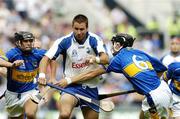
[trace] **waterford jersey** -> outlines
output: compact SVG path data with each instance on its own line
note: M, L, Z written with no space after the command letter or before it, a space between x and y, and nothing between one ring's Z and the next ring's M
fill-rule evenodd
M55 41L55 42L53 45L45 55L51 59L56 59L61 53L63 56L64 72L65 76L70 77L80 74L82 72L94 69L95 68L99 66L96 64L94 64L88 65L85 61L88 56L91 55L97 56L100 52L105 52L105 50L103 46L103 41L96 35L92 33L88 32L87 37L83 44L79 44L75 39L73 33L70 33L70 34ZM97 77L90 80L82 82L80 83L86 84L90 86L95 86L99 83L100 77Z
M36 76L37 76L38 70L39 65L40 61L44 55L45 54L45 50L35 49L31 50L33 51L27 55L23 54L21 50L18 48L14 48L12 49L6 53L6 57L7 57L9 62L14 62L16 60L24 60L23 66L22 64L21 66L14 68L8 68L7 75L7 89L10 91L20 93L25 92L34 88L38 85L36 84L34 84L33 81Z
M161 58L161 62L167 67L169 67L167 66L173 62L180 62L180 55L179 55L175 57L171 54L170 53Z
M162 72L166 70L166 67L158 60L152 57L141 51L130 48L124 48L119 51L119 52L111 61L107 69L107 73L108 72L112 71L118 73L123 73L126 77L132 84L135 89L141 94L147 95L145 94L147 94L152 90L156 89L160 84L160 80L156 72Z
M165 72L163 76L165 80L167 80L171 79L170 85L169 86L172 92L179 96L180 96L180 62L173 62L175 63L171 63L168 67L168 71Z

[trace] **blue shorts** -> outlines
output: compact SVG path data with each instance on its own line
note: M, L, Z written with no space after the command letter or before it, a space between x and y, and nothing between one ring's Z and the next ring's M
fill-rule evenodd
M92 99L98 100L98 91L97 87L95 88L91 88L87 86L80 84L72 84L68 86L66 88L64 88L70 92L74 93L75 95L75 93L88 97ZM94 111L99 112L99 107L91 103L85 101L81 99L80 99L77 105L78 106L80 106L80 108L87 107L87 106L94 110Z

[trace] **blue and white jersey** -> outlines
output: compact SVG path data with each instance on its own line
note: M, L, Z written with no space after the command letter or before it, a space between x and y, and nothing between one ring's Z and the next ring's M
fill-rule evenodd
M179 96L180 96L180 62L173 62L175 63L171 63L168 67L168 69L163 75L164 80L171 80L169 86L172 92Z
M167 66L173 62L180 62L180 55L179 55L175 57L170 53L166 55L161 58L161 62L167 67L169 67Z
M145 95L149 93L152 90L156 89L160 84L160 80L158 76L157 77L157 72L164 72L166 69L166 67L158 60L152 57L141 51L130 48L124 48L119 51L119 52L111 61L109 65L106 70L108 72L110 72L123 73L127 79L131 82L134 88L135 89L141 94Z
M38 85L33 83L34 79L37 75L38 73L39 65L40 61L44 55L46 51L44 50L37 49L33 49L32 52L27 55L28 54L23 54L21 50L18 48L14 48L12 49L6 53L6 56L9 62L14 62L16 60L24 60L23 66L22 64L21 66L14 68L8 68L7 75L7 89L10 91L20 93L22 93L33 89Z
M71 77L79 74L85 71L91 70L99 66L97 64L93 64L89 65L85 62L87 57L90 55L98 56L100 54L98 53L104 52L105 54L105 50L104 48L102 39L95 34L88 32L87 35L87 37L84 43L83 44L79 44L76 40L73 33L71 33L61 38L56 40L53 45L45 55L51 59L56 59L60 54L63 55L63 63L64 73L65 77ZM100 77L97 77L87 81L81 82L81 84L85 84L91 87L95 87L99 83Z

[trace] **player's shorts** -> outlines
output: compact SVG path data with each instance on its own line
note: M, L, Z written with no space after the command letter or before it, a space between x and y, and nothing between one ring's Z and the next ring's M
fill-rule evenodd
M170 107L172 112L172 117L180 117L180 96L179 96L175 94L173 94L172 98L173 96L173 100Z
M34 90L36 89L28 91L27 92L21 93L20 94L6 90L5 96L6 102L5 101L6 105L5 107L8 113L8 116L11 117L18 117L23 114L23 107L26 101L30 98L30 93L32 96L32 94L34 95L38 93L38 90Z
M154 90L150 91L150 93L149 93L152 98L153 101L157 109L158 110L167 109L169 107L172 100L172 93L168 86L168 84L164 81L162 80L160 85L159 86L159 87ZM147 100L146 96L145 98L142 102L142 110L145 112L149 110L150 108L150 107L147 101Z
M65 89L74 94L76 93L90 98L93 99L98 100L98 91L97 87L95 88L91 88L85 85L77 84L74 84L67 86ZM80 99L77 106L80 106L80 108L87 107L91 108L92 109L97 112L99 112L99 107L93 104Z

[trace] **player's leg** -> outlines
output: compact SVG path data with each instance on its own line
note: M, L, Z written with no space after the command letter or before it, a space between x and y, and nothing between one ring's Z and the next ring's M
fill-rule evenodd
M145 113L141 110L139 117L139 119L145 119L144 114Z
M73 96L69 94L63 94L60 99L59 106L60 116L59 114L59 119L69 119L71 115L73 108L77 105L78 101L78 99Z
M99 117L99 107L91 103L85 102L87 101L80 100L80 105L84 118L85 119L98 119ZM85 87L82 86L81 91L82 89L81 95L86 95L84 96L91 97L93 99L98 100L98 89L96 88L91 88L87 86Z
M36 119L36 114L38 106L39 105L35 103L30 99L29 99L25 102L24 107L24 111L26 115L27 119Z
M142 102L142 110L140 114L140 119L146 119L147 118L148 119L150 117L152 119L160 119L160 115L159 117L158 112L155 106L154 101L153 101L151 96L149 94L149 96L145 98Z
M82 111L84 118L85 119L98 119L99 117L99 113L88 107L82 107Z
M151 119L160 119L160 115L159 117L158 112L155 106L151 107L149 110Z
M173 94L172 98L173 96L173 101L172 99L170 110L171 108L171 117L173 117L173 119L180 119L180 96L179 96L175 94Z
M8 119L24 119L23 111L23 107L22 105L24 101L25 100L21 98L21 96L16 93L12 92L7 90L5 94L5 99L6 99L5 101L6 105L5 107L8 114Z

